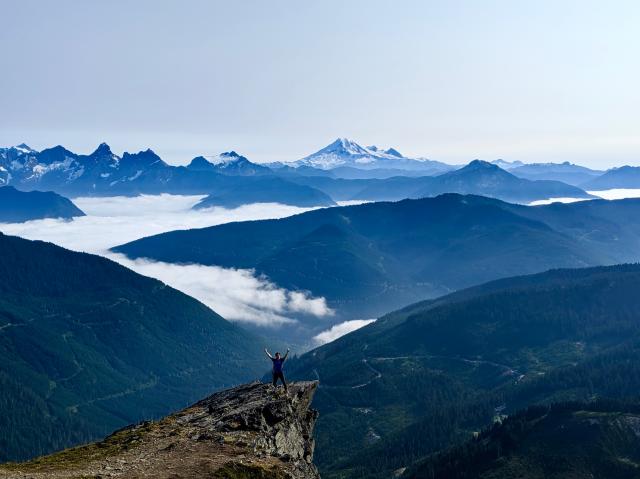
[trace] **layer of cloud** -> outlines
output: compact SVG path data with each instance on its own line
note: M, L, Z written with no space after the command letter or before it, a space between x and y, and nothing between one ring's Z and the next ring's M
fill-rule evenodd
M198 228L236 221L280 218L310 210L279 204L252 204L233 209L217 208L202 210L190 210L203 196L181 196L164 194L155 196L91 198L77 198L73 201L88 215L71 221L48 219L16 224L0 224L0 230L6 234L48 241L73 250L103 255L141 274L158 279L175 288L198 299L229 320L249 322L262 326L277 326L293 322L297 316L308 315L323 317L333 314L324 298L312 297L308 292L292 291L281 288L250 270L232 269L199 265L182 265L144 260L133 261L122 255L117 255L107 251L111 247L143 237L177 229Z
M587 193L600 198L608 200L615 200L629 198L640 198L640 189L608 189L610 190L591 191L587 191ZM528 205L533 206L544 205L557 202L562 203L571 203L581 201L589 201L589 199L582 198L560 197L533 201Z
M67 222L54 219L40 220L17 224L0 224L0 230L8 234L12 234L32 239L39 239L52 242L70 249L98 254L114 246L143 237L174 230L206 227L235 221L239 221L281 218L310 210L310 208L302 208L273 203L252 204L233 209L215 208L200 210L190 210L203 196L183 196L163 194L163 195L144 195L136 197L74 198L74 203L88 215Z
M571 203L583 201L589 201L589 198L582 198L560 197L556 197L554 198L550 198L546 199L538 200L528 203L529 206L535 206L546 205L554 203Z
M612 200L630 198L640 198L640 189L608 189L610 190L592 191L588 191L589 194L595 195L608 200Z
M317 346L328 343L337 339L342 336L354 331L374 322L375 322L375 319L369 319L367 320L351 320L335 325L329 329L320 333L313 337L313 341Z
M262 326L277 326L294 322L295 313L320 317L329 316L334 313L327 305L325 299L311 297L307 292L291 291L281 288L264 278L256 276L252 270L233 269L193 264L183 265L140 259L132 260L120 254L109 253L105 256L143 275L155 278L199 300L227 319L236 321L249 322Z

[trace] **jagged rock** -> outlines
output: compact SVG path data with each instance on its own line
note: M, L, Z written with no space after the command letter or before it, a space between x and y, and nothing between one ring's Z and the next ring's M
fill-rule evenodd
M268 385L257 382L219 392L181 411L158 421L145 422L119 430L100 442L67 450L25 463L0 465L0 477L21 479L94 477L111 478L208 478L319 479L319 474L312 461L314 449L313 429L318 413L309 407L318 382L298 382L290 385L288 396L281 391L276 392Z

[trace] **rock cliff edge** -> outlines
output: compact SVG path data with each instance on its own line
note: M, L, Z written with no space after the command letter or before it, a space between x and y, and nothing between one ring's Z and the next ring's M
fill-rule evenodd
M288 397L281 390L275 391L268 385L256 382L216 393L181 411L157 421L146 422L117 431L102 441L70 449L24 463L0 465L0 478L140 478L285 479L318 479L319 475L312 461L314 449L313 430L318 413L309 407L318 382L301 382L290 385Z

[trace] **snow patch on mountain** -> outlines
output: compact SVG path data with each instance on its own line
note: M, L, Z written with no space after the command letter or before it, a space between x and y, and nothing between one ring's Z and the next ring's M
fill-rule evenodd
M19 152L24 154L29 153L35 153L35 150L34 150L24 143L21 144L14 147L13 148Z
M69 170L75 158L65 157L64 161L56 162L48 164L36 164L32 170L32 174L29 179L33 178L37 178L41 177L50 172L58 170L62 170L64 171Z
M210 162L216 165L226 166L235 162L242 161L242 160L247 161L246 157L240 155L234 151L224 152L216 157L211 158Z

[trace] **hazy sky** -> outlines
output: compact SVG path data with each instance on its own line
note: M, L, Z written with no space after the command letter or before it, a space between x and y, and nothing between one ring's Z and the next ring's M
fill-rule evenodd
M184 163L197 154L211 154L233 148L255 160L294 160L316 150L341 135L367 145L394 146L404 153L459 163L475 158L535 161L568 161L603 167L626 163L640 166L640 1L427 1L423 0L221 1L63 1L0 0L0 61L0 145L26 142L37 149L60 143L79 152L90 152L100 141L107 141L117 153L151 147L171 163Z

